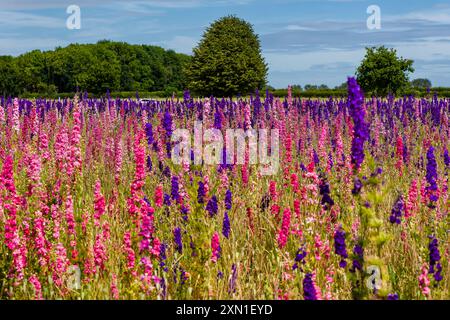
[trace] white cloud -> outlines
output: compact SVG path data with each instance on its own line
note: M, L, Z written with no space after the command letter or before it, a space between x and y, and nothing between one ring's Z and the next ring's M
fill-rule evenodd
M144 7L167 8L191 8L203 6L220 6L245 5L255 1L253 0L130 0L126 1L110 0L75 0L11 0L0 0L0 10L31 10L35 9L64 8L72 4L76 4L82 7L96 7L100 6L107 7L123 7L136 8L141 7L142 11Z
M423 10L417 11L408 12L404 14L394 15L385 15L383 19L392 21L407 20L417 20L429 22L434 23L446 24L450 24L450 6L442 4L441 5L437 5L432 8Z
M395 44L395 48L398 50L398 54L411 59L415 60L432 61L438 59L447 59L450 66L450 42L440 42L423 40L425 41L421 41L412 43L406 42L404 43L400 42ZM420 48L420 50L416 49Z
M252 2L254 0L151 0L145 2L149 5L164 7L169 8L182 7L180 8L191 7L205 6L216 5L244 5Z
M195 7L199 6L202 2L201 0L184 0L186 1L180 0L151 0L149 1L139 1L117 2L117 4L125 8L132 8L135 10L139 8L143 9L147 7L168 8L186 8Z
M314 30L313 28L302 26L295 24L291 24L289 25L284 29L291 31L297 31L301 30L310 31Z
M363 57L365 52L363 48L356 50L327 50L310 52L300 53L265 53L266 60L271 71L287 72L290 71L303 71L308 70L319 63L323 65L341 63L349 63L354 64L359 62Z
M110 5L114 2L110 0L98 0L94 1L88 0L44 0L40 1L36 0L0 0L0 10L30 10L39 9L60 8L63 10L73 3L81 7L88 7L96 6L109 3Z
M67 15L62 15L63 18L58 18L52 17L36 14L27 13L15 11L0 11L0 26L5 27L30 27L53 28L64 28Z

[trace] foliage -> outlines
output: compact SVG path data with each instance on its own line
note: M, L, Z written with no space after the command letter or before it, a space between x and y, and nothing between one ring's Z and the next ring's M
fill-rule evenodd
M247 22L234 16L228 16L215 21L206 31L197 48L194 49L194 55L190 64L186 71L187 77L189 81L188 87L197 94L204 96L208 96L212 95L229 97L238 94L245 95L257 89L261 89L266 85L267 67L261 54L260 42L258 37L254 32L253 27Z
M366 48L366 53L365 57L358 68L356 74L358 81L365 92L381 96L390 93L398 93L400 89L401 89L409 85L408 72L414 72L412 60L404 59L402 57L398 57L395 49L389 49L383 46L379 47Z
M36 50L24 54L14 58L6 56L0 57L0 94L11 95L26 93L38 93L49 95L58 92L74 92L78 89L96 93L104 93L108 90L113 91L162 91L168 89L182 90L185 86L185 81L182 71L183 67L191 60L189 56L155 46L141 45L132 45L122 42L100 41L96 44L72 44L66 47L44 52Z
M14 58L7 56L0 56L0 94L4 95L9 94L16 95L21 93L20 84L17 80L20 76L18 67L14 62L13 64Z
M419 78L417 79L413 79L415 80L411 81L411 86L415 88L425 89L433 87L432 86L432 84L430 80L429 79Z
M327 90L329 89L327 85L323 84L319 85L315 85L307 84L304 89L305 89L305 91L322 90Z

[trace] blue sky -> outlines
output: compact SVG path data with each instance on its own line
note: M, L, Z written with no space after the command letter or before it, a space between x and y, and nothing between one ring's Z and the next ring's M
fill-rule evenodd
M260 36L264 55L269 67L269 83L276 87L284 87L290 84L324 84L335 86L345 81L347 76L352 75L364 55L364 47L383 44L396 48L403 57L415 60L415 72L412 77L428 77L436 86L450 86L450 3L442 0L313 0L142 0L138 1L76 0L0 0L0 54L17 55L33 49L47 50L73 43L93 43L102 39L121 41L138 44L154 44L188 54L200 39L205 28L214 20L224 15L234 14L249 21ZM71 3L81 7L81 30L66 29L67 8ZM369 15L366 11L369 5L378 5L381 9L382 30L368 30L366 24Z

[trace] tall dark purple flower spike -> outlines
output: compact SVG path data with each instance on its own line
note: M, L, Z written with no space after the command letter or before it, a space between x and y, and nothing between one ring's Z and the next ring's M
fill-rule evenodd
M348 101L350 114L353 120L354 124L354 131L351 150L351 160L355 171L358 171L365 157L364 150L364 144L368 139L368 135L367 124L365 123L365 119L364 96L355 78L350 77L348 80Z
M394 205L391 212L390 221L393 224L400 224L401 222L402 213L404 210L405 205L404 204L404 200L402 195L400 195Z
M293 266L292 265L292 270L297 270L299 267L299 265L300 263L300 267L306 263L305 259L307 255L307 251L303 248L305 247L302 247L298 249L296 253L295 262ZM303 271L301 268L299 269L302 271Z
M363 270L364 256L364 249L361 244L356 244L354 247L353 251L354 257L352 263L352 267L350 268L350 272L354 273L357 271L361 271Z
M430 241L428 248L429 248L429 264L430 262L429 270L429 274L433 274L434 278L436 282L440 282L443 278L441 274L442 268L442 266L440 262L441 258L438 246L438 242L437 238L433 236Z
M151 123L146 123L145 128L145 132L148 144L150 147L153 144L154 140L153 132L153 128Z
M225 200L225 207L227 210L231 210L232 206L232 192L229 190L226 191Z
M217 198L214 194L214 196L212 196L210 200L209 200L207 204L206 209L209 213L210 218L211 217L213 217L217 214L218 210L218 207Z
M447 169L450 169L450 157L449 152L447 148L445 148L444 153L444 163Z
M434 153L435 148L431 145L427 153L426 178L428 185L426 188L427 194L431 203L431 206L434 207L434 203L438 201L437 190L438 192L437 178L438 180L437 169L437 164L436 159Z
M334 204L334 202L331 196L330 186L327 180L326 179L322 179L320 184L319 187L320 195L322 196L321 203L324 209L329 210Z
M222 233L224 237L228 239L230 234L230 224L229 217L227 212L225 212L223 222L222 229Z
M341 228L343 227L340 227L335 231L334 238L335 253L341 257L341 262L340 260L339 266L344 269L347 265L346 259L348 258L348 255L346 247L345 238L345 231Z
M173 200L178 201L180 197L179 192L179 180L178 176L173 176L171 180L171 195Z
M172 135L173 131L173 126L172 117L169 111L167 111L164 113L163 122L163 127L165 130L167 134L167 135L169 139Z
M201 181L198 182L197 196L197 200L199 204L203 204L204 203L204 199L206 194L204 183Z
M178 251L181 255L182 253L182 247L183 249L182 240L181 230L178 226L177 228L175 228L173 232L174 236L175 247L176 251Z
M303 282L304 300L317 300L317 293L315 288L312 274L308 273L309 274L306 274L304 279Z

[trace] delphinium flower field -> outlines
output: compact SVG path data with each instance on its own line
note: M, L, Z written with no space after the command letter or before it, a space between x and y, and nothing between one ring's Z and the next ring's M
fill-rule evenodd
M348 98L313 99L275 98L270 95L230 99L192 99L187 91L184 98L144 101L136 99L88 99L84 94L69 100L45 100L1 99L0 110L0 299L403 299L450 299L449 236L449 207L448 175L450 171L449 132L450 100L431 95L427 98L364 98L355 80L350 78ZM214 128L224 133L229 128L277 129L279 133L279 169L273 174L263 175L245 151L243 164L192 162L174 163L171 155L176 143L172 138L177 128L192 130L196 121L201 121L204 128Z

